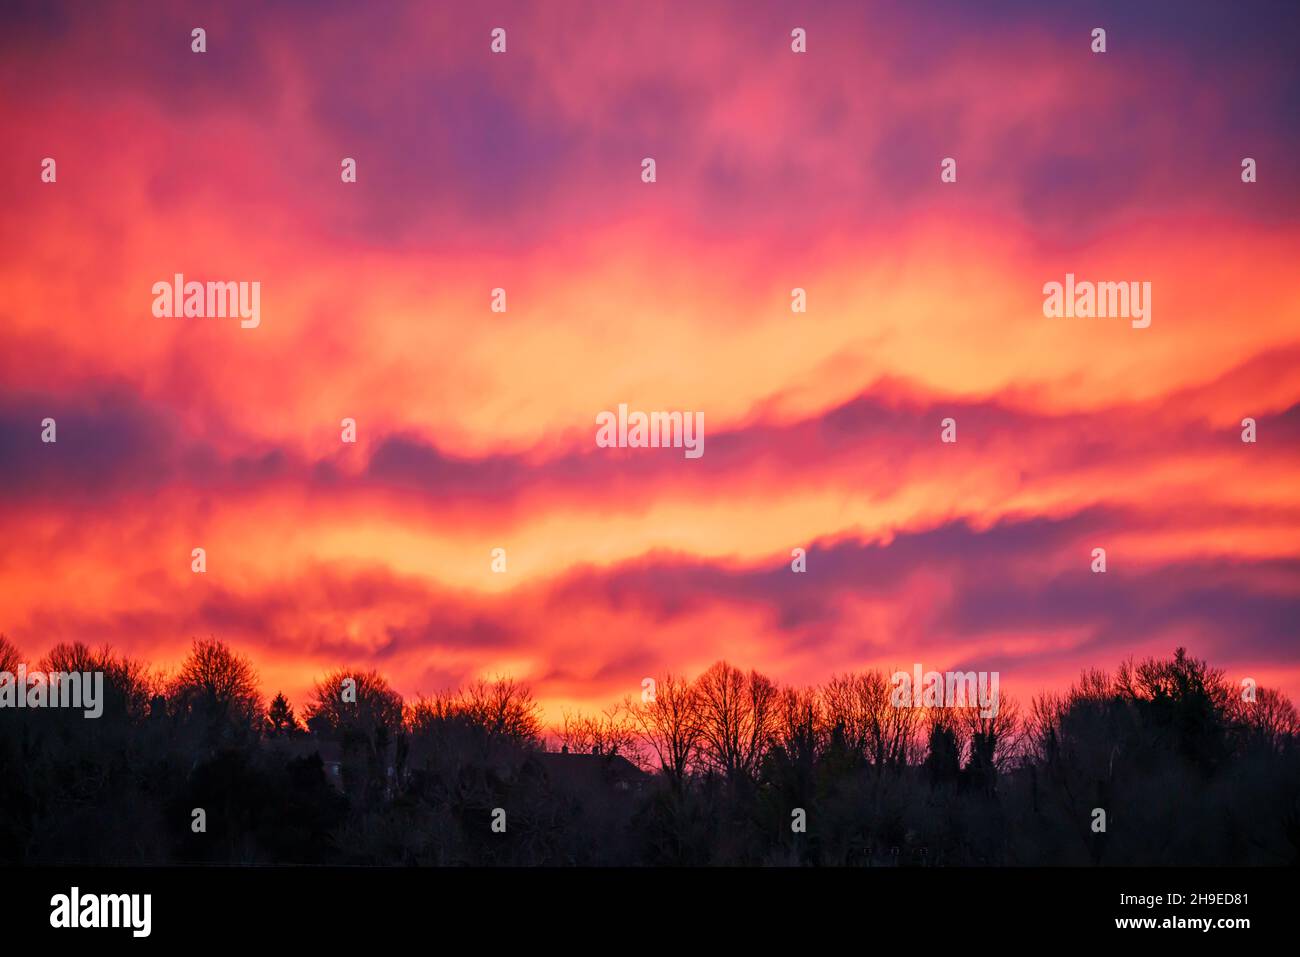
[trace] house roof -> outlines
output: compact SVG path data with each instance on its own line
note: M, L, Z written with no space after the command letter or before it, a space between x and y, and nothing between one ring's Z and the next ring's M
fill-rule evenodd
M586 788L615 788L638 787L650 777L622 755L554 752L536 752L535 757L552 782Z

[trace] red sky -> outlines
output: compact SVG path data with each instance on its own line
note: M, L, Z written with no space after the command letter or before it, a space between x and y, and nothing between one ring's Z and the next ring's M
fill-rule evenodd
M721 656L797 685L867 666L1000 671L1004 691L1025 695L1070 681L1081 669L1186 646L1229 672L1299 693L1300 292L1294 7L1285 4L985 5L560 2L516 4L180 4L163 14L126 4L19 4L0 13L0 289L0 628L33 659L58 640L85 640L175 666L193 637L219 636L252 656L267 685L300 701L313 679L334 665L376 666L407 696L505 672L528 681L551 715L636 694L645 675L699 671ZM153 317L151 285L173 277L261 282L261 322ZM707 451L596 448L595 415L618 408L703 411ZM1043 317L1043 283L1078 278L1152 283L1152 321ZM358 443L340 443L342 418L357 419ZM1092 548L1107 548L1107 574L1090 572ZM357 159L357 183L340 182L341 158ZM808 312L791 313L791 288L807 289ZM944 417L957 419L958 443L939 442ZM807 54L790 52L792 28L807 29ZM193 547L207 549L207 574L190 572ZM957 159L957 183L939 181L942 158ZM1258 183L1241 182L1242 157L1258 161ZM488 50L495 26L507 28L507 53ZM1245 416L1258 421L1258 443L1239 441ZM1107 53L1089 50L1095 26L1108 29ZM193 27L207 29L207 53L190 52ZM40 442L44 417L57 419L58 443ZM807 573L790 571L794 547L808 549ZM493 288L507 289L508 312L489 310ZM492 548L506 548L507 573L491 572ZM641 182L642 158L656 158L657 182ZM57 182L41 182L42 158L57 160Z

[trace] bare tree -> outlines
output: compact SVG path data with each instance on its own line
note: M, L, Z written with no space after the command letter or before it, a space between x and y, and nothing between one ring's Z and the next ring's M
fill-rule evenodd
M834 676L821 688L822 708L829 729L848 750L865 756L869 752L871 737L871 708L868 703L868 696L864 689L865 676L852 673Z
M306 710L308 731L338 741L343 753L343 782L346 790L361 800L371 803L380 800L404 771L407 754L402 698L379 672L340 668L330 672L314 684Z
M1029 712L1024 722L1024 734L1027 748L1034 757L1046 761L1053 761L1059 752L1062 721L1066 706L1062 696L1053 692L1047 692L1034 696L1031 700Z
M543 729L539 706L533 698L531 690L512 678L499 677L492 681L477 680L459 693L458 708L471 720L485 730L490 738L502 737L521 744L533 744L540 738Z
M408 704L404 707L404 725L412 735L435 734L447 725L465 719L459 706L458 695L454 693L437 693L429 699L420 694L414 703Z
M1172 659L1148 658L1137 664L1131 659L1122 663L1116 675L1114 686L1118 694L1136 700L1150 702L1171 701L1198 704L1204 699L1205 706L1222 712L1229 709L1233 695L1231 687L1226 680L1222 669L1211 667L1206 661L1188 655L1185 648L1178 647Z
M0 673L16 674L18 668L22 661L21 655L18 649L4 634L0 633Z
M640 766L644 761L635 725L623 706L613 705L594 716L565 711L560 725L556 730L556 735L563 746L570 752L609 755L621 755Z
M959 722L964 728L968 749L967 766L982 786L990 790L994 789L997 776L1006 772L1022 756L1024 739L1019 703L1009 695L999 695L995 714L984 715L978 705L960 709Z
M703 753L711 766L731 780L754 777L776 723L777 689L770 679L752 670L747 674L721 660L708 669L696 681L699 704L700 732Z
M922 717L920 708L894 706L890 680L882 670L872 670L860 673L849 673L834 677L820 690L826 722L831 733L838 735L848 748L861 755L878 770L904 767L911 758Z
M786 688L779 693L774 734L776 740L794 762L811 764L822 754L826 739L826 729L822 698L815 688Z
M155 681L149 674L145 665L137 660L115 654L107 643L96 650L80 642L57 644L47 652L38 665L39 669L47 674L60 673L103 673L106 696L105 709L136 719L143 718L148 712L150 700L155 690Z
M328 673L315 683L305 712L309 729L315 732L344 739L354 736L372 742L379 731L390 736L403 728L403 703L401 697L376 670L362 671L358 669L338 668Z
M1248 739L1262 744L1271 750L1281 752L1294 744L1300 735L1300 718L1295 707L1286 695L1275 689L1261 687L1256 690L1254 702L1243 701L1236 705L1234 716L1245 729Z
M201 713L217 721L227 720L250 727L256 727L262 711L257 674L250 661L218 639L194 640L191 651L173 680L169 697L176 713L189 716Z
M627 698L624 707L639 738L657 758L661 768L674 787L679 787L695 761L701 735L697 692L693 685L684 678L668 673L656 681L653 694L645 696L639 703Z

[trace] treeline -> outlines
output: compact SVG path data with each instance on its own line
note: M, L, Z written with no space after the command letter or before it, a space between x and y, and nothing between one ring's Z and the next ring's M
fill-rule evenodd
M549 730L528 688L512 680L480 681L456 691L405 702L375 670L338 669L318 680L299 714L282 693L265 700L250 661L218 640L196 641L178 671L167 675L109 649L61 643L30 668L41 672L98 671L105 675L103 716L89 721L76 709L0 710L0 864L265 863L415 865L500 864L645 865L776 864L935 866L1053 864L1300 864L1300 720L1287 697L1266 687L1245 694L1218 670L1178 649L1171 658L1124 662L1112 673L1089 671L1066 693L1040 695L1024 706L1003 694L994 716L972 708L895 707L888 674L874 670L835 676L820 687L790 688L721 661L694 679L664 674L642 693L596 715L570 714ZM0 635L0 674L26 660Z

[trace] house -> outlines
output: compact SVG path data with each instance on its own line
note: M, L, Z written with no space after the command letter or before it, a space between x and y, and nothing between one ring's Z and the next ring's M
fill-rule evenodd
M579 753L546 751L535 753L534 757L553 784L570 791L595 794L606 792L631 794L641 791L652 777L619 754Z

